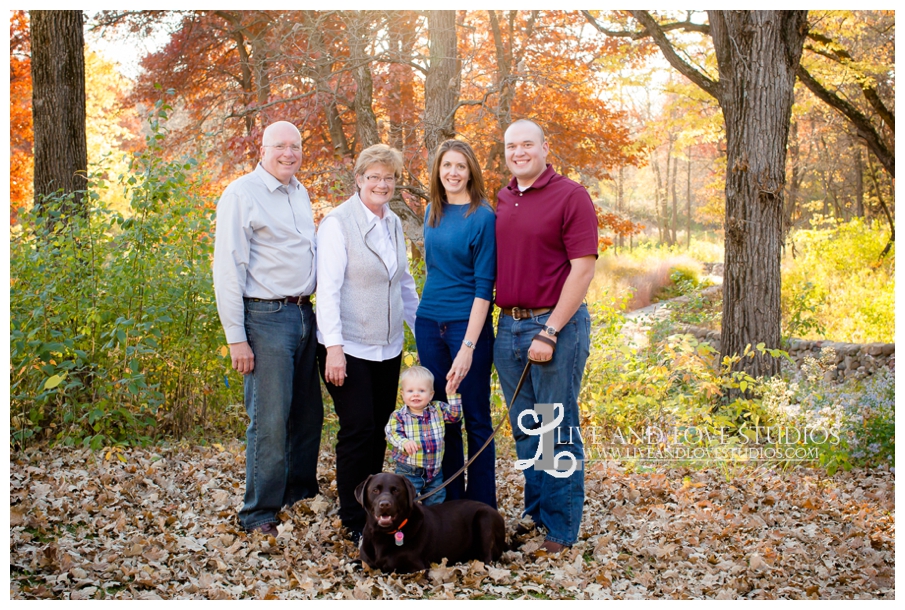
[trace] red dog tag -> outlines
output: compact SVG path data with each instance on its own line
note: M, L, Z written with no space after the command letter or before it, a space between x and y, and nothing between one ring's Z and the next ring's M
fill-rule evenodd
M403 532L399 531L397 531L394 536L396 546L403 546L404 536Z

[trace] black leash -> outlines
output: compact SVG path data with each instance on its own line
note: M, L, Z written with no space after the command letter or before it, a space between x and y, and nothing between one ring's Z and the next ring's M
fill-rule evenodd
M550 361L533 361L529 358L523 371L511 400L505 416L494 429L492 433L477 452L471 457L467 461L458 471L437 488L426 494L421 495L415 498L417 502L433 495L443 489L464 472L492 441L498 431L508 419L508 416L518 396L527 377L532 363L545 364Z

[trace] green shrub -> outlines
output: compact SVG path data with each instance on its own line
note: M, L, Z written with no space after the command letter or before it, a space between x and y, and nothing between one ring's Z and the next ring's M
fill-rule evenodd
M655 299L661 301L691 294L701 287L701 270L700 266L690 261L681 261L670 265L668 274L669 282L656 293Z
M79 442L93 447L146 441L164 433L182 435L198 427L218 425L228 406L240 400L241 384L227 389L224 375L230 370L214 300L211 272L213 206L199 195L202 178L194 161L170 162L162 159L164 133L160 123L169 107L160 102L152 119L146 150L133 158L129 173L119 179L130 205L128 216L111 210L99 194L105 185L93 183L85 194L89 209L87 216L64 217L66 198L50 197L38 208L20 216L21 225L13 231L10 244L11 416L12 441L21 443L34 436L68 444Z
M620 331L625 319L616 309L596 303L591 307L596 329L580 398L584 425L595 441L620 438L640 446L649 442L640 431L651 429L662 431L661 446L700 448L708 454L706 460L690 460L680 465L734 467L751 460L748 448L804 450L806 464L825 466L828 471L859 465L894 465L894 380L891 371L884 370L865 381L848 381L840 385L823 378L835 357L831 353L821 361L809 361L792 378L758 379L732 369L735 362L759 352L786 358L785 353L756 346L741 355L719 361L714 349L688 335L671 334L659 328L660 340L651 332L652 343L645 347L632 346ZM831 439L808 437L787 442L764 436L763 431L797 426L801 430L822 428L833 432ZM780 465L793 462L784 458L771 460ZM696 431L689 441L687 431Z
M792 234L783 264L782 304L787 334L806 339L829 338L835 341L859 343L894 341L894 300L895 249L882 259L878 258L890 235L880 224L867 225L860 217L849 222L799 231Z

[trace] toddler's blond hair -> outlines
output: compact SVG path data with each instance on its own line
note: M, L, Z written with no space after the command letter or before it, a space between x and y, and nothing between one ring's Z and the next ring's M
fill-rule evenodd
M419 380L428 382L430 388L433 389L434 377L432 373L425 367L415 365L417 366L412 366L403 371L400 376L400 385L404 387L407 380Z

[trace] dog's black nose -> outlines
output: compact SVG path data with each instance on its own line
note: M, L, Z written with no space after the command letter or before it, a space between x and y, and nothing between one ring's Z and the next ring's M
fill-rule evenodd
M378 501L378 507L382 509L390 508L388 507L392 506L392 504L388 499L382 499Z

